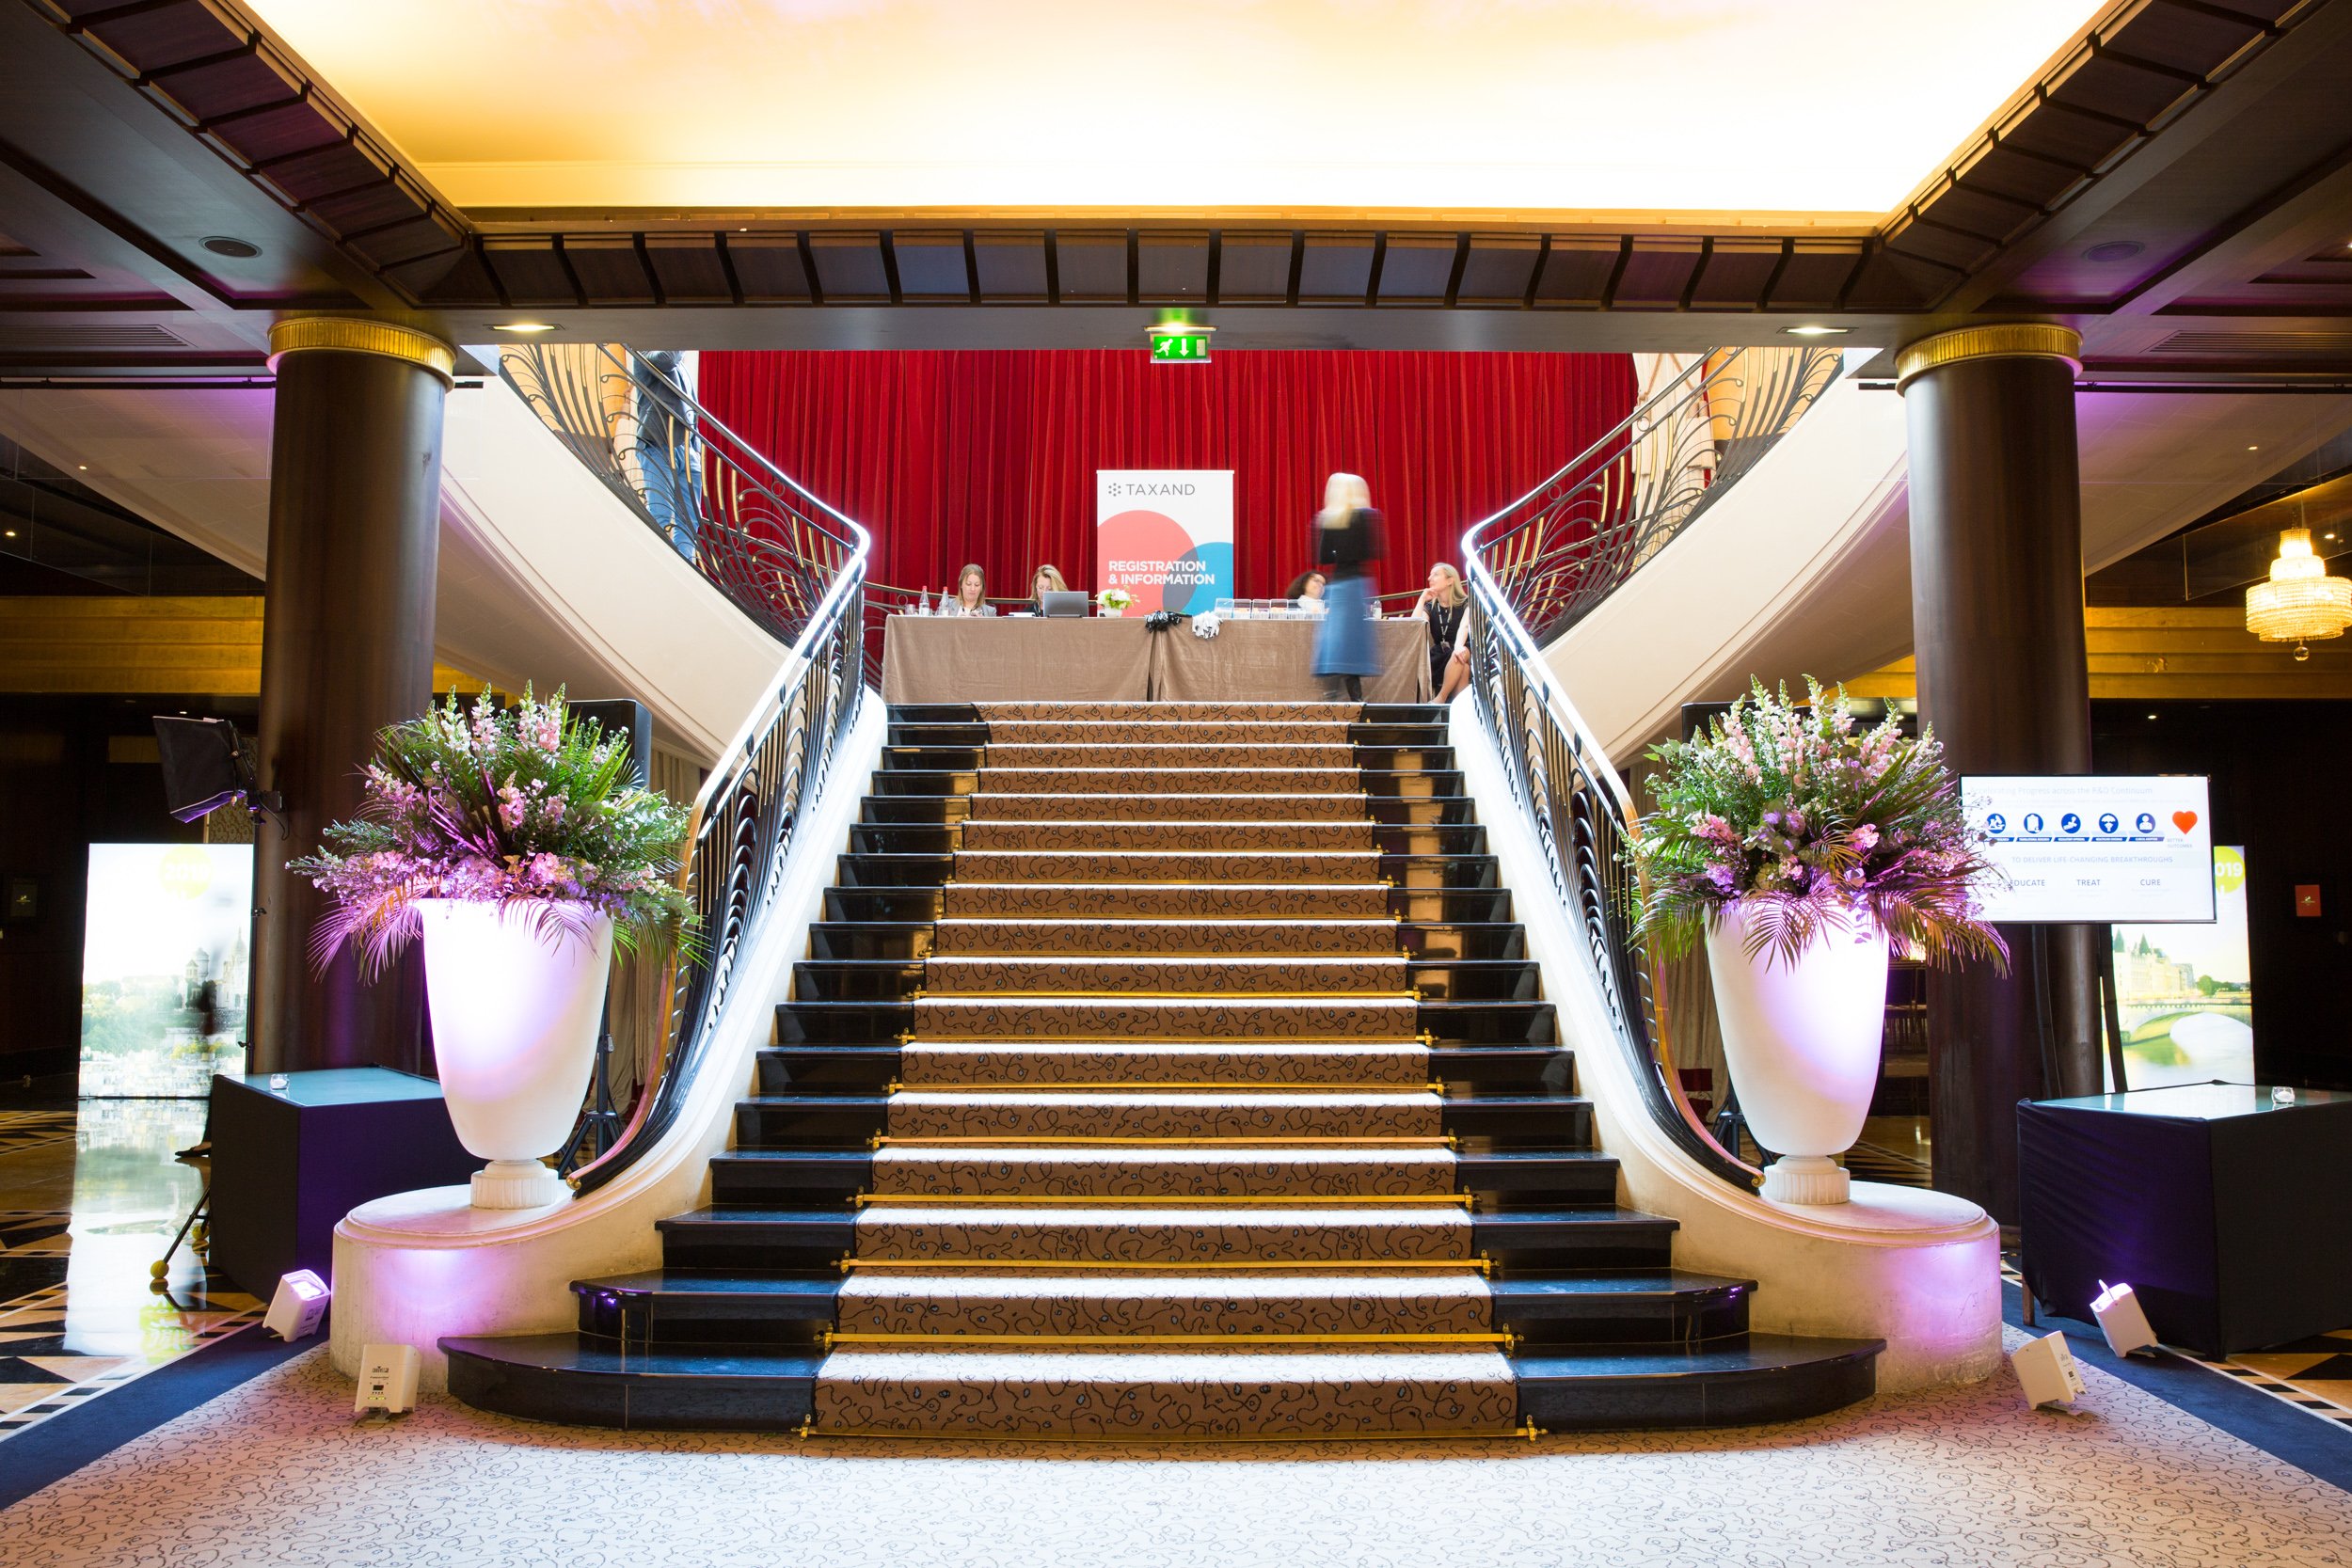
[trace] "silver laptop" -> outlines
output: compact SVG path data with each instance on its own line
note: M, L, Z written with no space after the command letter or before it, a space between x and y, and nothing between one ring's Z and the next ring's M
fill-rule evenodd
M1089 595L1084 592L1073 590L1048 591L1041 594L1040 603L1041 614L1046 617L1067 617L1083 618L1089 613Z

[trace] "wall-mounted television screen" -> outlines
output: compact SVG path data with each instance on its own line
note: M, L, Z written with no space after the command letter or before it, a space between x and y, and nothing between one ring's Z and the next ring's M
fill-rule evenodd
M2207 777L2200 775L2106 776L1967 775L1961 782L1967 818L1986 834L1988 858L2005 876L1979 892L1989 919L2011 923L2209 923L2217 918Z

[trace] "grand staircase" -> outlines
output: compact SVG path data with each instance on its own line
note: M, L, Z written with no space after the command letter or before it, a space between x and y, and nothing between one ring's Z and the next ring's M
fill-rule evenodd
M709 1207L662 1222L663 1270L579 1282L576 1334L447 1340L452 1391L475 1406L539 1418L615 1426L804 1430L812 1434L1158 1440L1509 1435L1544 1430L1734 1425L1822 1413L1869 1394L1878 1342L1789 1338L1748 1330L1752 1282L1676 1270L1673 1221L1618 1208L1616 1163L1594 1148L1592 1117L1447 744L1446 709L1427 705L1035 704L893 709L888 748L727 1152L712 1162Z

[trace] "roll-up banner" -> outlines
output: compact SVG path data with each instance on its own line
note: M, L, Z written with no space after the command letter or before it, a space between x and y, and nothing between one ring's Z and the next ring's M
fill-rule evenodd
M1211 611L1218 598L1233 596L1233 470L1097 470L1096 594L1118 588L1133 595L1128 615L1147 614L1164 609L1193 613Z

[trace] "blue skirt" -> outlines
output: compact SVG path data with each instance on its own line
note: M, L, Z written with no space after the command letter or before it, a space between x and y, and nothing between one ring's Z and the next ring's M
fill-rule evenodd
M1357 577L1328 580L1325 595L1327 608L1318 629L1311 673L1317 675L1377 675L1381 671L1371 620L1372 590L1369 578Z

